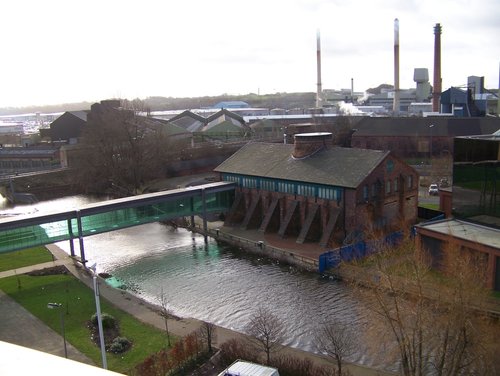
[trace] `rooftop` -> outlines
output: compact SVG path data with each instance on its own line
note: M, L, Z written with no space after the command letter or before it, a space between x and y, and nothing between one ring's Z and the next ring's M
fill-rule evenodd
M357 188L371 172L376 167L389 155L389 151L383 151L335 147L323 149L304 159L295 159L291 156L295 146L291 144L261 143L248 143L216 168L216 172L237 174L264 177L283 180L299 181L350 188Z
M417 228L423 228L446 235L450 235L457 238L482 244L499 249L500 249L500 230L494 228L456 219L449 219L417 225Z

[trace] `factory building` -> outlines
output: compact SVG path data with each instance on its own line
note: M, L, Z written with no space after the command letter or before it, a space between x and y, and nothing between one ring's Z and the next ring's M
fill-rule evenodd
M477 256L480 261L484 263L487 279L486 286L500 292L500 178L500 131L494 134L483 136L459 137L455 138L453 173L453 185L451 191L451 204L453 217L440 221L425 223L417 226L417 245L427 250L431 254L434 266L439 267L449 245L457 247L463 252L468 252Z
M221 180L235 182L239 185L233 206L226 219L226 225L259 230L266 233L276 233L282 237L293 239L298 243L311 242L323 247L337 247L347 240L353 240L368 230L391 230L404 222L414 224L417 214L418 188L418 176L415 170L387 151L332 147L332 133L323 132L295 134L295 144L249 143L226 160L214 170L220 174Z

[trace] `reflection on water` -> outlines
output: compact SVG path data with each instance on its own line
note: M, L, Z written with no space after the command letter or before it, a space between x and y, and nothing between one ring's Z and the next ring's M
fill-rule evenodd
M155 223L85 238L85 254L90 264L97 263L98 272L110 273L138 296L157 305L162 290L166 295L173 313L182 317L192 317L242 332L257 307L266 307L276 314L289 329L285 344L314 352L313 338L316 327L332 318L355 328L356 333L361 333L367 319L360 304L347 286L337 281L323 278L315 273L300 272L296 268L263 258L246 254L236 248L210 239L206 245L203 237L183 229L174 230L170 227ZM372 360L364 358L361 344L360 351L352 357L352 361L373 364ZM59 246L69 252L69 244L63 241Z
M13 206L7 199L0 195L0 216L18 216L34 214L40 212L44 213L74 209L90 203L100 201L101 199L82 195L74 196L69 196L47 201L42 201L32 204L21 205L21 204Z
M358 351L348 360L368 365L379 365L379 362L365 356L362 334L368 318L361 304L349 287L337 281L323 278L314 273L300 272L295 268L264 258L246 254L238 249L211 239L206 244L203 237L183 229L175 229L158 223L153 223L84 238L85 254L90 264L97 263L97 271L111 273L130 290L145 300L157 304L161 291L165 293L173 313L179 316L196 318L238 331L243 331L255 309L262 306L268 308L280 318L288 329L285 344L310 351L314 350L313 338L317 326L333 319L352 327L357 334ZM83 195L28 206L14 207L13 211L41 211L77 207L89 202ZM69 253L69 242L60 242L59 246ZM75 242L75 250L78 254L78 242Z

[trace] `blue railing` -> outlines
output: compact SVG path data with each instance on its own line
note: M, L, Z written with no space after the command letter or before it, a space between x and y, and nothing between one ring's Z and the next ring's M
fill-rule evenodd
M392 233L377 241L377 240L365 242L366 241L361 241L354 244L341 247L324 253L319 256L319 264L318 271L321 273L328 269L338 267L342 261L348 262L364 258L380 250L381 240L383 245L396 245L403 239L403 234L401 231Z

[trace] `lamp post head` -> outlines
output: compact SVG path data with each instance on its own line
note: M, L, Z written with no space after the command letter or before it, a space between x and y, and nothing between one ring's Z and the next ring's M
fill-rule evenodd
M63 305L60 303L47 303L47 308L51 309L58 308L59 308Z

